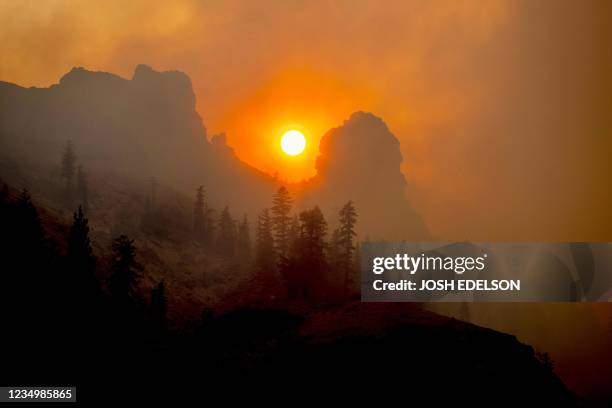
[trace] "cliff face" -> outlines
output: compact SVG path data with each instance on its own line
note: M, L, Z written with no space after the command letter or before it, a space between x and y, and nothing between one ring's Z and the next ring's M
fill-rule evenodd
M64 145L69 139L74 142L80 162L90 171L122 174L140 178L154 177L159 181L190 194L201 184L206 185L211 200L219 205L229 205L240 211L247 211L243 197L251 197L253 202L264 204L275 187L272 179L240 162L226 146L208 141L205 128L195 109L195 97L189 77L181 72L158 72L145 65L139 65L130 81L112 74L75 68L60 79L59 83L48 88L23 88L7 83L0 83L0 145L5 156L53 170L57 165Z
M82 68L75 68L65 75L58 84L46 89L32 89L14 88L11 96L2 91L3 123L3 139L6 144L18 142L28 146L20 152L36 160L56 162L63 145L68 140L73 140L82 161L94 166L99 165L109 168L111 164L135 173L150 176L156 175L161 163L171 164L172 156L178 153L178 148L192 147L179 152L182 156L206 149L205 131L193 108L195 100L189 79L181 73L157 73L144 66L138 66L132 80L126 80L112 74L88 71ZM178 171L166 166L165 171ZM177 176L170 172L169 178Z
M320 203L328 212L336 213L347 200L352 200L358 210L360 232L371 239L424 240L430 237L422 220L412 208L405 195L406 180L400 169L402 158L399 141L389 130L383 120L370 113L356 112L340 127L329 130L321 139L317 161L317 176L306 185L304 202Z

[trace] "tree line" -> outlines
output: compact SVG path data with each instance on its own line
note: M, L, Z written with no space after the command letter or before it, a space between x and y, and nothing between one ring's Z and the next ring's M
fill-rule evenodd
M201 243L207 251L212 251L227 259L238 259L240 264L248 267L264 281L273 279L282 281L288 298L310 298L330 296L350 297L356 294L358 251L355 228L357 220L357 212L351 200L345 203L338 213L337 227L330 232L328 224L319 206L301 211L294 211L294 201L286 187L281 185L271 198L271 206L261 211L254 224L254 246L251 237L251 225L246 214L239 218L235 217L227 206L217 211L208 204L206 188L202 185L196 188L192 215L191 234L194 240ZM64 187L67 197L72 197L71 202L78 200L82 207L79 212L87 213L88 201L88 191L86 175L82 167L76 165L77 159L72 141L65 144L61 162ZM143 230L164 235L165 222L156 209L158 182L152 177L141 223ZM116 251L122 250L123 257L130 257L127 243L131 242L126 236L112 248ZM121 287L124 294L130 292L130 285L117 277L109 288ZM133 277L126 273L123 279L128 282L137 282L139 275L134 267ZM162 284L157 291L166 290Z
M250 264L254 273L262 279L281 279L290 298L311 298L324 296L327 288L327 295L350 297L356 294L358 251L355 229L358 215L352 201L345 203L339 212L337 222L338 226L328 235L328 224L319 206L293 213L294 201L286 187L282 186L273 194L270 208L264 208L257 217L254 229L255 243L253 249L251 243L250 223L246 214L239 220L235 219L226 205L220 212L216 211L207 204L205 186L199 186L195 193L193 216L193 233L195 238L226 258L238 257L244 263Z
M281 186L273 196L271 208L263 210L257 220L255 259L255 270L261 274L271 276L277 275L283 280L290 298L316 298L333 294L347 297L354 294L357 255L356 234L355 229L357 218L357 213L352 201L348 201L340 210L338 216L338 226L328 239L328 224L318 205L292 215L293 200L286 187Z
M250 228L248 218L245 213L240 221L235 219L230 212L228 205L220 211L215 219L216 211L209 206L206 200L206 192L203 186L199 186L196 191L196 195L193 214L193 233L196 240L203 243L214 250L221 255L229 258L239 254L243 260L248 261L251 255L251 249Z
M0 190L0 254L3 265L0 281L0 319L10 331L4 338L7 349L34 350L27 358L38 361L50 355L58 356L57 367L65 364L61 357L69 353L74 364L87 364L81 357L93 358L99 354L90 350L107 350L112 353L128 353L140 347L144 339L164 339L172 332L168 331L168 289L164 280L158 281L147 293L143 288L144 266L138 261L137 248L133 239L121 233L109 242L105 255L94 253L88 216L82 204L73 213L69 225L62 224L34 204L27 189L17 193L4 184ZM271 206L262 210L253 225L255 240L252 246L250 235L251 226L246 215L236 220L228 207L216 212L208 205L204 188L200 186L196 191L192 223L192 236L225 258L238 258L252 269L253 275L264 282L268 279L283 283L285 300L311 300L347 298L353 295L358 255L355 230L357 214L352 202L347 202L338 213L338 227L328 234L329 226L318 206L295 212L293 199L285 187L280 187L272 197ZM65 188L75 188L76 158L72 144L67 144L63 156ZM19 361L15 367L28 367ZM152 201L156 183L152 183ZM73 350L80 350L85 354L74 354Z

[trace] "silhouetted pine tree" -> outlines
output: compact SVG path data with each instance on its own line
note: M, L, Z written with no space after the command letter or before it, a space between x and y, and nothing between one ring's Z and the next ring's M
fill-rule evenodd
M238 239L237 246L239 251L238 255L246 262L250 261L251 249L251 244L249 226L247 215L245 214L242 221L239 225L238 230Z
M275 271L276 267L275 251L274 251L272 231L272 224L268 209L264 209L258 219L256 234L256 248L255 263L256 269L262 272L271 272Z
M151 297L150 312L154 327L159 330L162 330L166 328L167 310L167 301L165 291L165 285L164 280L161 280L158 285L153 288L151 292Z
M99 295L99 285L95 274L96 260L93 254L89 233L88 219L84 215L83 209L80 205L78 209L73 215L73 221L68 238L68 247L66 260L69 274L68 286L75 292L79 301L94 301Z
M290 248L289 235L291 221L290 214L292 204L292 200L286 187L281 186L273 197L273 204L271 208L271 215L272 227L274 235L274 245L278 259L280 264L285 263L288 257Z
M300 231L299 220L297 215L295 215L292 219L289 226L288 241L289 250L291 251L294 246L295 243L299 237Z
M319 207L316 206L310 210L304 211L300 214L300 230L301 252L304 257L308 258L314 263L325 263L325 256L324 252L325 248L325 237L327 230L327 224Z
M15 210L16 220L19 227L15 229L16 236L15 238L21 247L30 253L27 255L24 254L24 261L29 261L36 262L37 258L41 259L45 257L47 248L45 235L42 226L36 207L32 203L28 190L24 189L17 199Z
M235 244L236 229L234 221L232 218L228 207L226 206L221 213L218 222L218 231L216 245L218 252L223 255L229 257L234 254Z
M209 245L213 245L215 234L215 228L213 216L213 210L209 208L206 202L206 191L202 185L196 191L196 198L194 206L193 223L193 227L195 238Z
M140 278L143 269L141 265L136 262L136 248L131 239L124 235L121 235L113 241L112 248L113 258L111 268L112 273L110 278L109 285L110 293L117 305L121 307L137 305L140 300L138 294L137 284Z
M80 203L80 207L82 207L82 211L85 213L89 212L88 191L87 177L82 167L83 166L79 166L77 176L77 192Z
M76 167L76 155L75 155L73 142L70 139L65 145L61 164L62 170L61 175L65 182L66 190L68 193L71 191Z
M315 205L313 209L301 212L299 217L300 223L300 233L287 264L282 267L281 272L286 284L290 296L306 298L316 296L325 285L325 273L328 266L325 254L326 247L325 240L327 229L327 224L319 207Z
M354 242L354 237L357 235L354 229L357 219L357 213L351 201L348 201L339 212L339 219L340 225L338 235L339 267L345 278L344 287L347 294L352 283L354 273L353 264L353 253L355 249Z
M2 289L9 291L3 295L14 297L20 302L22 301L20 291L26 291L28 298L39 298L44 287L53 280L47 270L51 269L47 240L36 208L33 204L28 192L25 188L14 202L7 201L2 205L3 215L1 230L2 234L1 249L3 265L1 275L3 281L0 285Z
M65 321L45 317L61 316L63 311L60 307L64 297L64 289L59 280L59 255L46 235L37 209L32 202L29 193L24 189L14 202L10 200L0 207L3 214L0 230L0 257L2 264L0 271L0 321L12 329L3 331L2 339L10 349L20 347L40 356L56 345L54 336L48 336L56 330L63 332L66 327Z
M341 262L340 259L340 230L335 228L330 237L329 242L327 249L328 249L327 254L327 258L330 265L334 271L339 271Z
M548 352L536 352L536 357L540 362L547 370L551 372L554 371L554 363L550 356Z

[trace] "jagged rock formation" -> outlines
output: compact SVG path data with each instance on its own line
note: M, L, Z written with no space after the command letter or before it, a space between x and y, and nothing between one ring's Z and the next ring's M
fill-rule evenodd
M132 79L124 79L113 74L75 68L61 78L59 83L48 88L25 88L0 81L0 162L8 160L24 167L35 167L39 172L59 178L59 160L64 144L69 140L73 140L80 161L89 171L104 175L130 177L145 182L153 177L160 183L175 188L191 197L198 186L205 185L211 206L219 208L229 205L234 214L249 213L253 219L256 212L270 205L270 197L277 186L274 178L240 161L226 143L224 134L215 135L209 142L203 122L195 109L195 98L189 77L178 71L158 72L145 65L138 65ZM404 194L406 181L400 170L401 156L399 142L381 119L369 113L356 112L340 127L331 130L322 138L317 166L318 175L310 181L293 186L299 208L320 204L333 227L339 208L351 198L359 211L358 229L362 237L393 239L426 239L428 235L421 219L413 211Z
M316 166L318 175L305 186L304 205L319 203L329 213L336 213L347 200L352 199L359 213L359 226L362 236L374 239L423 240L428 238L428 233L422 220L413 210L405 195L406 180L400 169L402 158L398 139L390 132L383 120L370 113L356 112L341 126L328 131L321 140Z
M238 211L247 211L243 197L250 197L250 202L264 205L274 188L273 179L239 161L221 139L211 144L207 139L206 130L195 108L195 97L189 77L178 71L158 72L145 65L138 65L131 81L112 74L75 68L61 78L60 83L47 88L23 88L12 84L0 82L0 145L5 156L53 171L66 140L74 141L80 160L91 170L143 178L154 177L161 182L189 193L202 184L206 185L211 200L219 205L229 205Z

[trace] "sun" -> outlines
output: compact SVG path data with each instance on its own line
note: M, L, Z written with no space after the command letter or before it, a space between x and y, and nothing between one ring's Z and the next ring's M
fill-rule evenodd
M286 154L290 156L295 156L301 154L304 150L306 146L306 139L303 133L297 130L287 130L283 135L280 142L282 150Z

